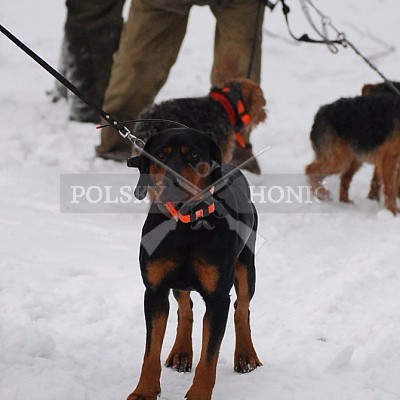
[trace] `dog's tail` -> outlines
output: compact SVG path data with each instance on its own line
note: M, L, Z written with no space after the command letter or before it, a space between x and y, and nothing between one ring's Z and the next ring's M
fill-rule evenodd
M310 136L311 143L314 151L317 156L323 152L327 147L332 139L334 129L331 124L326 112L325 105L319 109L319 110L315 116L313 124L311 129Z

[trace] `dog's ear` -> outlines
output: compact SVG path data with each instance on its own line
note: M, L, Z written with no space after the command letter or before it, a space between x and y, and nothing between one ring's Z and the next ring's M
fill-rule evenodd
M146 197L149 183L149 179L147 174L141 174L137 185L134 191L134 193L135 197L139 200L143 200Z
M362 88L362 95L365 96L371 94L374 90L374 88L378 85L370 84L364 84Z
M127 161L127 165L128 167L139 168L140 160L141 156L136 156L129 158Z
M148 185L150 184L149 173L150 161L143 152L141 155L129 158L127 161L127 166L129 167L138 168L140 173L140 177L137 185L134 191L134 195L138 200L142 200L146 197ZM146 150L147 144L144 149L143 148L144 152L148 152Z
M249 115L250 113L251 121L252 125L255 126L262 122L266 121L267 115L264 108L267 103L262 90L260 86L255 82L251 80L247 79L241 79L239 81L241 88L243 99L246 105Z

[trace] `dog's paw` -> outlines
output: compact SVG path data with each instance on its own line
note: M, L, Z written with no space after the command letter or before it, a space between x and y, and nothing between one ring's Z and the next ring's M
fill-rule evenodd
M156 399L160 396L160 392L156 393L137 393L135 390L134 392L130 394L127 398L127 400L158 400Z
M127 400L157 400L161 393L161 389L160 386L155 386L152 388L150 384L146 384L145 382L141 382L136 388L127 398Z
M314 191L314 198L319 201L322 202L327 202L332 200L332 197L330 192L326 187L325 185L321 184L321 185L317 187Z
M256 354L248 355L243 355L243 354L235 356L234 364L234 368L235 372L242 373L247 373L252 371L258 367L263 365L262 364Z
M368 199L375 201L380 201L380 194L381 193L377 192L371 190L368 195Z
M165 363L165 366L177 371L178 372L190 372L192 368L192 354L183 352L184 353L175 353L171 352L171 353L168 357Z
M340 202L347 204L354 205L354 201L353 201L348 198L340 198Z
M186 395L185 398L187 400L211 400L212 394L212 390L207 390L206 388L202 387L197 387L199 386L194 387L194 384L189 390Z

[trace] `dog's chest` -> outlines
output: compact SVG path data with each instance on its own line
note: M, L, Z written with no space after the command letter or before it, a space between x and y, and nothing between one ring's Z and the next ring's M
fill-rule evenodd
M171 258L164 258L149 260L145 265L143 278L146 285L154 288L165 287L182 290L194 290L203 293L213 293L219 285L220 278L226 280L226 274L224 271L224 266L215 264L202 255L192 255L185 259Z
M171 288L183 290L195 290L201 293L211 293L215 290L221 280L227 283L231 281L234 262L237 257L238 244L236 234L225 227L225 223L215 218L206 218L199 223L185 224L177 224L163 239L156 249L150 254L143 247L143 238L140 261L143 279L146 285L155 288L163 285ZM204 224L206 220L208 224L206 228Z

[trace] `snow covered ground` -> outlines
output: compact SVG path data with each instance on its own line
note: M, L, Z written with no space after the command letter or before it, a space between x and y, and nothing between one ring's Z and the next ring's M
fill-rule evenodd
M60 175L74 173L132 173L132 183L138 177L122 165L94 158L93 148L98 142L98 133L93 126L69 121L67 103L52 104L44 92L52 88L53 79L4 37L0 35L0 191L0 398L6 400L116 400L125 398L137 383L143 354L145 333L142 301L143 289L137 259L141 228L145 215L136 213L60 213ZM214 400L400 400L400 246L400 217L394 218L381 205L366 199L372 170L366 165L355 177L350 193L355 205L343 205L334 200L320 213L309 213L306 207L295 213L260 213L260 234L266 241L257 254L258 281L256 294L252 304L252 327L255 345L265 366L248 375L236 375L232 369L234 339L231 315L221 351ZM357 95L363 83L381 80L349 49L342 49L334 56L324 47L290 42L279 7L272 13L266 12L264 42L262 85L268 99L269 121L254 132L253 141L256 150L272 146L259 160L265 174L301 174L312 157L308 136L313 117L318 107L339 97ZM379 54L383 48L373 37L395 46L400 36L400 3L395 0L340 0L323 2L314 0L367 56ZM3 2L0 12L0 22L53 65L57 67L65 12L64 2L19 0ZM209 86L214 20L207 8L195 8L192 13L188 32L180 57L158 99L205 94ZM183 399L194 374L178 374L163 368L161 400ZM392 79L398 79L399 52L395 52L373 60ZM200 298L195 295L195 362L199 355L203 306ZM293 30L302 34L308 27L300 13L297 0L291 0ZM171 300L171 314L163 351L164 359L174 340L176 306ZM328 184L337 200L338 178L328 178ZM252 185L262 185L264 178L247 175Z

